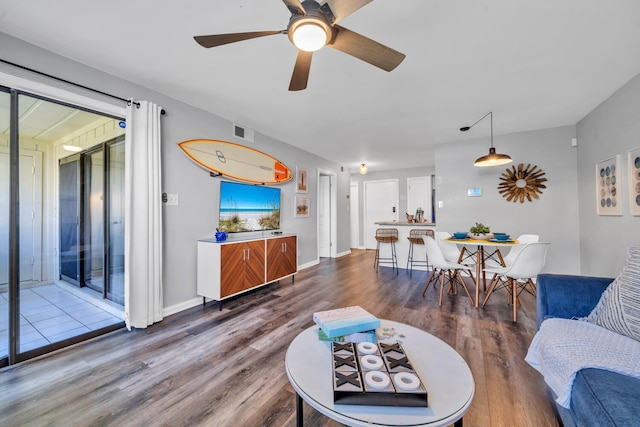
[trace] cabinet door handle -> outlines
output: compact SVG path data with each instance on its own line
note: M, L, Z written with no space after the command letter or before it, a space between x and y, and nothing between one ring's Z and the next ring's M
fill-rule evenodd
M282 253L286 252L286 243L282 243L281 246L281 251Z
M246 249L243 249L243 261L247 260L246 259Z
M246 250L247 254L247 258L245 259L250 260L250 249L248 249Z

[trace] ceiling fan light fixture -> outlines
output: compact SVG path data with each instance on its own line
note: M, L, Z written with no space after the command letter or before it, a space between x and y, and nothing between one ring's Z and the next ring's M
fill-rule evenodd
M359 168L359 172L364 175L368 172L368 168L365 163L362 163L360 167Z
M325 46L329 41L330 30L326 24L319 20L315 19L302 19L294 23L290 29L290 38L293 43L298 49L309 52L314 52Z

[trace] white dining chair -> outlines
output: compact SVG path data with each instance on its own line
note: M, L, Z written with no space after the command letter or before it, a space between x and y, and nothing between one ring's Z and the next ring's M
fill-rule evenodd
M527 244L539 242L539 236L534 234L522 234L516 238L518 245L512 246L506 256L503 257L504 265L508 266L512 264L517 256ZM486 257L485 262L485 266L490 267L503 267L495 258L493 255Z
M456 244L452 243L445 242L444 240L452 236L451 234L445 231L435 231L435 239L443 254L443 255L448 262L458 263L459 258L461 253ZM472 265L470 263L472 259L464 262L463 264L467 264Z
M434 289L439 279L440 285L439 305L441 305L445 285L449 284L450 288L453 293L457 293L457 284L461 285L464 289L472 304L475 303L462 276L460 271L466 271L473 279L473 275L468 266L449 261L445 258L439 245L432 237L426 236L423 239L429 261L433 267L422 292L423 298L432 281L434 282Z
M513 321L517 322L517 305L519 301L518 297L523 290L529 285L533 286L532 280L541 272L545 265L547 252L550 245L549 243L534 242L523 245L511 264L504 267L485 267L484 271L490 274L494 274L483 302L483 307L485 306L489 298L496 289L506 288L510 295L510 303L513 304Z

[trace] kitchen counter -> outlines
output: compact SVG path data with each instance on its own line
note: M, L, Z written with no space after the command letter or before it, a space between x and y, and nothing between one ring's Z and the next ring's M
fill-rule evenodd
M436 225L437 224L428 222L418 223L411 223L404 221L380 221L374 223L378 225L391 226L413 226L428 226L435 227Z

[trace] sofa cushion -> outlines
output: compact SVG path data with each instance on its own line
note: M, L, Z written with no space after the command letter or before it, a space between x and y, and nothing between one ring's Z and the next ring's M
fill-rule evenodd
M578 372L575 379L571 400L571 411L576 419L576 424L580 426L609 427L637 426L640 421L640 379L605 370L589 368Z
M629 249L627 263L618 277L611 284L603 294L600 300L589 316L585 320L634 339L640 341L640 247L633 247Z
M553 274L542 274L538 276L536 285L537 289L536 296L537 324L538 330L543 320L555 317L572 319L576 317L580 318L588 316L600 300L602 294L614 279L597 277Z

